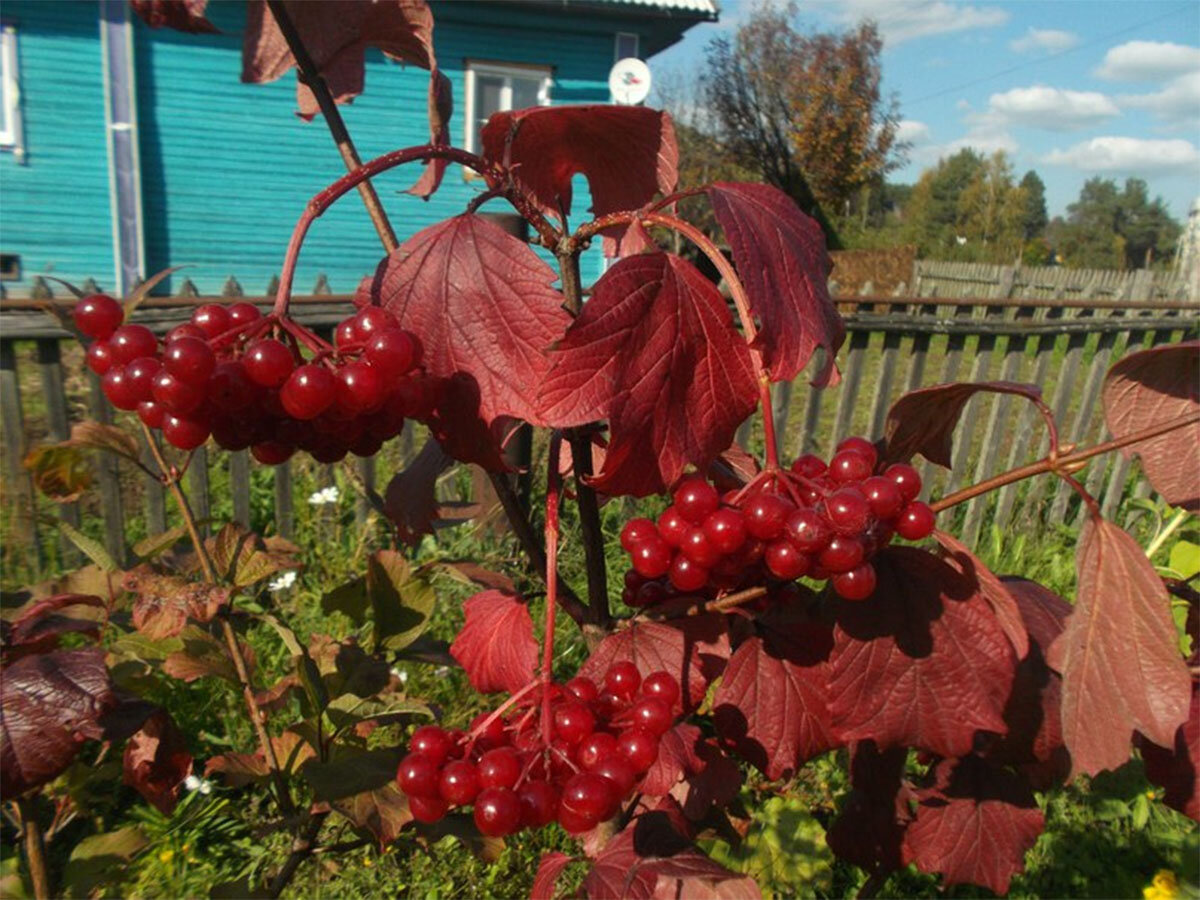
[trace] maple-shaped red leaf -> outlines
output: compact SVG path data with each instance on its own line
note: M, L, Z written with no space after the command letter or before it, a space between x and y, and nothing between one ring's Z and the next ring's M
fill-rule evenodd
M538 645L533 635L532 621L527 607L518 596L492 589L479 592L464 602L465 622L450 649L451 655L462 665L474 689L486 693L505 691L514 692L525 686L532 678L537 661Z
M681 710L680 704L686 701L686 710L692 709L702 701L710 681L720 674L729 655L729 645L725 617L719 614L708 614L669 622L642 621L632 620L629 627L620 629L603 640L581 668L579 673L601 684L605 672L614 662L628 660L634 663L643 677L657 671L666 671L676 678L681 687L681 696L675 707L676 714Z
M153 28L167 27L190 33L219 33L219 31L204 15L208 0L130 0L130 4L135 13L148 25Z
M100 596L64 593L32 601L20 610L11 621L0 621L0 634L4 638L0 650L6 664L27 655L47 652L58 646L62 635L69 633L78 633L96 639L104 622L104 604Z
M830 670L828 660L833 641L831 628L818 622L791 627L789 633L749 638L738 647L729 662L714 700L714 721L721 739L773 780L789 777L806 761L838 745L833 733L826 689Z
M540 860L530 893L530 900L554 900L558 880L565 869L573 860L569 855L557 851L553 851L543 855Z
M510 416L543 425L537 409L537 392L550 366L544 351L565 332L571 318L562 308L563 296L551 286L558 275L525 244L483 217L469 214L451 218L418 232L382 261L367 291L371 301L388 309L403 327L421 336L425 371L438 378L468 377L478 389L478 416L489 425L500 416Z
M1001 578L992 573L967 547L952 536L936 529L933 535L942 548L944 560L968 577L977 581L982 595L989 604L1013 646L1017 659L1023 659L1029 651L1029 639L1020 609L1015 598Z
M499 416L489 422L482 415L480 386L475 377L466 373L458 373L449 378L427 378L426 383L431 386L436 402L431 414L423 420L431 435L451 457L460 461L478 464L487 471L498 472L510 471L504 457L504 448L520 423L519 419L508 416Z
M1200 682L1194 682L1188 720L1178 729L1173 747L1166 749L1144 739L1140 742L1147 778L1164 789L1163 802L1195 820L1200 822Z
M698 727L687 723L680 723L664 733L660 739L657 758L645 775L638 789L645 796L656 797L668 794L685 775L698 772L704 767L704 763L696 753L695 747L702 735Z
M1105 418L1109 429L1117 439L1128 436L1158 424L1200 412L1200 340L1158 347L1132 354L1117 362L1108 372L1103 391ZM1127 446L1121 450L1127 456L1138 455L1149 482L1168 502L1200 514L1200 465L1196 451L1200 444L1200 420L1155 438Z
M733 325L727 305L714 285L687 261L661 252L621 260L600 278L582 312L552 354L553 365L541 388L541 412L546 423L560 428L608 418L611 437L603 469L592 482L603 493L645 495L664 491L691 464L703 468L731 443L737 427L755 408L758 392L749 349Z
M210 622L224 606L228 605L231 596L229 588L191 581L178 576L158 574L145 564L125 574L122 582L125 589L135 594L132 613L133 625L145 636L153 640L177 636L183 629L189 617L201 623Z
M713 806L725 807L738 795L743 781L738 764L718 746L715 740L710 738L696 742L693 750L699 762L699 770L687 775L672 789L671 794L679 803L686 818L697 823L704 820Z
M405 543L415 547L423 535L432 534L434 522L443 518L442 506L436 495L436 488L439 477L453 464L453 459L445 453L436 439L429 439L409 465L390 480L384 493L385 511L396 528L397 536Z
M761 326L754 345L762 351L764 364L774 381L792 380L804 369L817 347L826 348L826 363L813 379L815 385L835 384L839 378L834 358L845 337L845 327L828 292L827 279L831 266L822 229L816 221L802 212L784 192L766 184L716 183L707 190L716 218L727 237L739 278L746 289L751 307Z
M907 753L906 748L898 747L881 752L872 741L863 741L852 746L850 769L851 790L838 817L826 832L828 845L838 857L868 870L892 871L901 867L904 832L911 817L908 804L911 789L903 778Z
M924 872L942 874L944 886L967 883L985 886L1001 896L1007 892L1011 876L1024 870L1024 855L1033 845L1044 826L1044 818L1028 785L1017 775L971 756L958 760L944 760L935 767L933 787L917 791L918 802L915 817L906 832L903 847L905 863L914 863Z
M659 193L669 193L676 184L678 154L673 123L668 113L646 107L588 105L576 106L537 107L493 113L482 130L483 156L512 170L517 181L532 193L539 205L552 215L570 214L573 176L582 173L587 179L592 200L591 212L596 216L643 207Z
M959 756L971 751L976 731L1005 732L1003 710L1010 691L1016 664L1014 651L996 615L982 595L978 581L931 554L913 547L889 547L874 558L879 587L867 601L838 601L829 696L834 732L843 740L873 739L883 748L901 745L923 748L944 756Z
M332 4L284 0L288 15L310 56L327 83L335 102L346 104L363 91L365 52L368 46L377 47L390 57L428 69L436 67L432 40L433 18L424 0L345 0ZM264 0L250 0L243 44L242 82L263 83L276 80L297 64L283 34ZM319 112L319 105L312 91L298 77L297 98L301 117L309 120Z
M130 738L124 754L124 783L133 787L149 802L165 815L170 815L175 807L182 784L192 769L192 758L187 749L184 737L165 711L160 710L146 720L141 729Z
M1004 576L1001 580L1016 601L1028 635L1041 649L1044 656L1063 630L1072 606L1064 599L1037 582L1014 576Z
M956 382L923 388L906 394L893 403L888 412L885 424L886 444L882 455L886 460L905 461L919 453L931 461L946 468L951 467L953 433L968 401L979 392L1015 394L1025 397L1036 403L1041 403L1041 389L1035 385L996 381L992 382L966 383Z
M1160 746L1173 746L1177 729L1186 719L1191 696L1191 680L1181 655L1166 588L1140 546L1119 526L1099 518L1090 518L1082 530L1077 552L1077 598L1064 630L1047 654L1051 665L1063 675L1062 706L1063 735L1072 757L1072 775L1117 768L1129 759L1135 729Z

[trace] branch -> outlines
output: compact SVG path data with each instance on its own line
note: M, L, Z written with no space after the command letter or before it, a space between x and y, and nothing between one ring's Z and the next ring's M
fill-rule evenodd
M16 800L21 822L21 829L26 860L36 900L47 900L52 896L42 831L37 821L32 799L27 797L21 797Z
M268 888L269 896L273 898L278 897L289 883L302 862L315 852L317 844L317 838L328 812L317 812L312 814L303 832L297 836L293 843L291 851L280 870L272 880Z

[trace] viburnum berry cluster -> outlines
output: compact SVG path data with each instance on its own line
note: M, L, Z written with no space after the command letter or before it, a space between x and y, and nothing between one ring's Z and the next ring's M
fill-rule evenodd
M351 453L367 458L402 430L405 419L427 416L432 408L431 385L419 372L423 348L417 336L400 328L392 314L380 307L366 306L337 324L333 346L289 319L263 314L253 303L205 304L197 307L189 321L170 330L161 342L147 326L126 322L123 307L111 296L96 294L81 298L73 309L74 324L88 337L87 364L101 378L104 395L118 409L135 412L148 427L160 430L166 442L182 450L194 450L211 436L224 450L247 450L262 464L282 464L299 448L321 462L332 463Z
M607 668L601 686L583 675L517 696L506 707L478 716L467 733L426 725L415 730L397 772L397 782L408 797L410 811L419 822L436 822L452 807L473 806L473 819L482 834L500 836L558 821L568 833L579 834L614 816L658 757L660 737L672 727L680 690L677 680L664 670L643 677L632 662L620 661Z
M632 560L622 597L627 605L641 607L656 604L675 594L702 594L733 590L772 579L791 581L803 577L829 582L835 593L848 600L864 600L874 592L877 578L870 559L896 536L919 541L932 533L936 516L928 505L917 499L922 486L919 474L910 464L894 463L881 468L876 447L864 437L851 437L841 442L828 462L813 454L802 455L785 471L762 474L748 485L721 495L716 487L697 474L684 478L672 494L673 503L654 521L643 517L628 521L621 532L621 544Z

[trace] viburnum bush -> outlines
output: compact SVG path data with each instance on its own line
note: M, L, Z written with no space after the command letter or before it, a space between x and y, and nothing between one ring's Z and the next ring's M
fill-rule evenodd
M491 839L556 824L582 838L579 856L545 855L532 894L549 898L572 859L587 860L582 892L589 897L757 896L754 881L717 863L693 844L704 833L731 833L729 806L750 767L782 792L812 759L835 750L848 767L851 788L826 828L833 852L866 871L868 894L903 865L1004 893L1045 824L1034 793L1141 758L1168 805L1200 818L1196 591L1162 579L1128 533L1106 519L1074 475L1096 455L1116 450L1139 456L1147 479L1171 505L1200 509L1200 344L1194 341L1135 352L1111 367L1102 395L1110 442L1086 448L1063 445L1037 386L1002 382L940 384L905 395L890 408L884 434L849 438L821 457L779 461L768 386L811 370L814 385L834 385L844 326L826 290L829 262L820 228L774 187L726 183L678 189L671 118L655 109L595 106L523 109L491 117L478 156L435 141L372 159L314 196L294 229L273 309L209 303L160 341L112 297L82 297L72 317L109 401L140 418L161 480L177 499L194 552L182 560L162 554L181 534L133 549L139 566L127 570L92 546L94 591L36 599L4 627L4 795L27 797L66 768L86 738L120 739L140 725L125 754L126 779L162 809L172 807L192 763L167 714L131 697L117 669L135 663L178 679L225 678L241 687L259 748L208 759L205 773L235 786L261 784L295 838L288 860L241 887L277 894L318 847L334 814L385 846L405 834L479 833ZM376 452L408 419L426 426L431 442L378 500L395 525L395 546L372 553L364 575L330 593L327 604L369 625L368 641L301 640L275 612L233 602L294 561L295 547L229 526L202 540L179 481L191 450L209 439L271 465L303 452L324 463ZM528 602L505 575L460 562L457 575L478 585L450 653L477 692L499 696L473 723L419 723L431 710L405 694L388 670L394 660L429 658L422 638L434 605L429 566L413 567L398 548L431 533L439 512L433 484L454 459L489 470L546 595L540 648ZM471 210L416 233L383 259L330 344L289 316L292 279L307 230L333 202L390 167L426 163L417 193L429 196L450 161L479 175L484 197L508 200L557 264ZM935 520L958 503L1026 477L1061 477L1086 506L1073 603L1032 581L996 575ZM952 434L967 400L981 391L1016 395L1043 415L1050 450L1044 459L928 503L913 458L949 466ZM512 493L506 444L525 422L548 433L543 540ZM256 691L253 659L237 630L258 623L277 633L295 667L281 682ZM670 496L658 520L631 517L618 534L603 534L597 510L605 498ZM553 679L558 609L582 629L589 656L569 681ZM74 445L104 448L142 465L137 445L117 428L90 424L77 427ZM706 197L730 252L674 212L682 197ZM689 260L659 248L658 232L678 234L717 269L729 298ZM601 239L617 257L584 298L579 254ZM558 574L559 539L582 544L587 587L579 592ZM107 668L100 649L59 650L62 632L114 630ZM758 410L766 451L760 462L732 443L736 429ZM573 176L587 178L593 217L571 229ZM629 563L622 585L607 585L604 543L619 541ZM1171 617L1171 595L1189 603L1186 650ZM579 534L560 535L560 503L577 503ZM304 715L284 730L269 719L293 697ZM432 109L447 116L430 50ZM104 612L71 620L64 607ZM630 610L615 616L610 595Z

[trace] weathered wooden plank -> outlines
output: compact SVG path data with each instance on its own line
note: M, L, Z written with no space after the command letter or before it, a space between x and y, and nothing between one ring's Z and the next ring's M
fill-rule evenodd
M159 478L144 472L142 478L147 535L161 534L167 528L165 488ZM141 451L140 455L142 463L151 473L157 471L157 463L144 434L139 434Z
M250 499L250 459L248 450L242 450L229 453L230 479L234 521L243 527L249 529L251 522Z
M775 429L776 441L775 451L781 457L786 454L785 439L787 433L788 421L793 389L793 383L789 381L782 381L771 385L771 400L773 421Z
M830 448L849 435L863 374L866 352L871 336L869 331L855 331L850 336L848 349L844 365L835 414L833 431L830 442Z
M41 377L42 390L46 409L49 437L53 442L67 441L70 435L70 426L63 372L60 345L57 340L38 340L36 347L37 359ZM74 568L81 560L81 555L72 542L64 536L59 539L59 550L64 568ZM56 504L61 519L77 529L81 523L79 503Z
M948 338L941 372L935 384L953 383L957 378L966 341L966 332L952 333ZM940 485L944 478L944 470L935 466L927 460L922 460L919 470L927 497L940 496ZM954 309L954 316L966 319L973 318L974 307L969 305L956 305Z
M800 419L801 423L794 441L790 444L793 458L804 454L818 452L816 443L823 400L828 389L815 387L807 380L802 380L800 389L804 396L804 409ZM813 371L818 371L825 365L826 351L822 348L817 348L809 365ZM793 402L795 395L793 391Z
M365 458L355 458L353 464L365 487L374 491L376 480L375 456ZM366 497L360 491L356 498L355 511L355 517L356 523L360 528L365 525L372 508Z
M884 425L890 404L893 384L901 338L900 333L889 333L884 335L878 374L877 374L869 424L866 433L869 438L873 440L883 437Z
M125 559L125 528L123 502L121 494L119 460L112 454L105 452L97 452L97 477L103 513L106 549L118 562ZM103 424L112 424L112 410L103 394L99 377L89 372L89 413L94 421Z
M17 522L22 524L15 530L18 535L26 535L38 569L44 560L38 529L36 495L30 475L22 465L27 449L14 341L0 339L0 415L3 419L7 483L14 487L19 496Z
M952 458L952 469L947 475L945 492L950 493L958 489L965 481L972 453L976 445L975 432L981 408L988 398L978 395L967 403L956 430ZM994 334L980 334L976 347L968 381L979 382L988 380L992 356L997 340ZM1005 310L1000 307L985 308L985 318L1005 317ZM1010 268L1008 277L1012 278Z
M275 529L277 534L286 538L294 537L295 530L295 520L291 465L290 461L274 466L275 503Z

